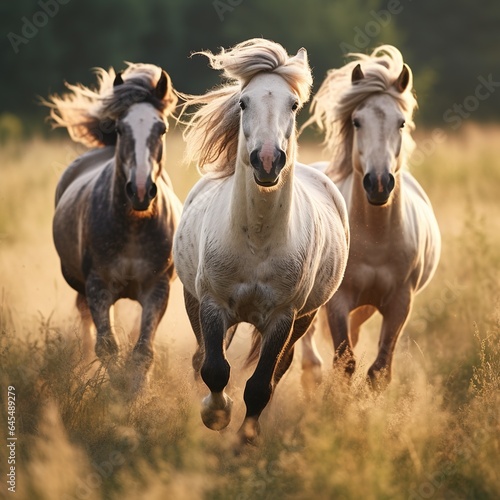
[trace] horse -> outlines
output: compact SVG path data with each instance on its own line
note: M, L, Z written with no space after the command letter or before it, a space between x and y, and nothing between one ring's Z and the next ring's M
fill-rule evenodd
M296 161L296 114L309 97L312 80L306 50L301 48L295 56L289 56L281 45L265 39L250 39L215 55L207 51L199 53L207 57L212 68L222 70L227 83L200 96L185 96L187 106L198 105L185 130L188 159L194 159L203 175L188 194L174 242L174 257L179 277L183 285L186 310L198 344L192 363L211 393L202 400L201 416L205 425L212 430L224 429L231 420L232 400L224 391L229 379L230 367L225 352L229 330L242 321L254 325L259 342L255 342L252 350L259 349L257 364L243 391L247 412L236 436L239 445L256 444L259 434L259 417L271 398L274 388L291 364L295 343L307 330L320 306L330 298L340 284L347 260L349 236L346 207L341 194L326 175Z
M173 237L182 208L163 165L164 136L168 128L168 118L177 104L177 97L167 73L155 65L129 63L126 69L119 73L97 69L98 88L93 90L82 85L67 85L70 91L63 96L53 95L44 103L49 107L54 126L65 127L73 140L93 149L76 159L63 173L57 186L53 222L53 240L60 259L62 274L69 286L77 292L76 304L82 318L84 351L92 345L94 325L96 330L95 351L98 358L109 366L115 366L119 349L112 329L111 308L118 299L127 298L139 302L142 307L140 333L130 358L128 389L134 394L144 387L154 358L154 338L157 327L166 310L171 281L176 277L172 255Z
M356 369L353 348L357 342L361 325L378 310L383 317L377 356L368 371L368 379L373 388L382 389L390 382L394 350L399 336L410 315L413 299L430 281L439 262L441 245L440 231L429 199L422 188L406 167L408 159L415 145L410 133L414 130L413 113L417 103L413 90L413 76L399 49L384 44L369 55L351 54L354 60L339 69L330 70L312 102L311 116L304 126L315 124L325 133L325 142L332 154L331 161L313 165L325 172L336 184L347 202L351 239L348 262L344 279L337 292L326 305L328 325L334 344L334 366L346 371L348 380ZM320 382L321 361L313 342L314 326L303 340L303 379Z

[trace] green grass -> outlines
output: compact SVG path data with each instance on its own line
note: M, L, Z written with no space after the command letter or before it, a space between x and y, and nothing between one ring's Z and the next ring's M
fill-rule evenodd
M325 382L309 400L300 389L300 363L295 363L278 388L270 407L263 413L261 445L235 456L232 444L243 411L242 392L245 380L239 368L248 339L238 340L229 352L233 368L230 391L235 401L234 419L227 431L215 433L204 428L199 415L199 402L205 390L194 382L189 361L194 343L179 297L174 297L158 334L156 360L149 389L141 398L130 403L112 386L100 365L82 366L73 294L62 280L50 235L53 193L60 170L72 148L69 143L34 141L0 151L4 184L0 197L0 272L3 277L0 310L0 438L7 443L7 386L16 388L17 498L24 499L245 499L288 499L499 498L498 458L500 454L500 272L497 190L500 177L499 130L474 129L440 143L413 171L431 197L443 234L443 258L432 284L416 299L413 314L397 348L393 381L388 390L376 398L363 383L377 340L377 320L367 323L358 352L360 367L348 389L325 367ZM175 135L170 142L169 170L182 199L197 176L181 164L182 143ZM307 143L300 150L304 159L315 159L319 148ZM121 328L129 331L128 305L123 305ZM4 475L7 459L5 445L0 453L0 469ZM324 345L325 365L330 365L331 347Z

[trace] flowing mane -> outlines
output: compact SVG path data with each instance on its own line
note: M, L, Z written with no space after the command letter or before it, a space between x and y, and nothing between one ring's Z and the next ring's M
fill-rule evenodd
M42 103L50 108L50 118L54 127L66 127L70 136L75 142L79 142L89 147L101 147L116 144L117 136L115 129L115 121L122 116L134 103L147 102L151 104L166 117L171 113L177 102L177 98L174 92L167 92L163 100L158 99L155 95L154 90L162 72L161 68L150 64L139 64L128 63L128 67L121 73L123 84L113 87L116 74L113 68L108 71L96 67L95 72L97 76L97 88L94 90L81 84L74 85L65 83L70 92L61 96L52 94L47 101L42 99ZM169 89L171 89L170 79L167 75Z
M183 136L187 143L187 160L195 162L202 173L213 172L225 177L234 173L237 152L240 118L239 97L240 93L255 75L264 72L274 73L283 77L297 95L301 105L308 100L312 83L311 72L307 65L288 55L285 49L279 44L263 39L255 38L239 44L228 50L221 49L220 53L215 55L208 51L197 52L208 57L211 68L222 71L222 75L228 82L199 96L180 94L185 100L184 109L191 105L196 105L200 107L190 118Z
M334 181L340 181L352 172L352 159L353 129L351 121L351 116L354 110L367 98L373 94L380 93L388 94L396 100L405 117L406 123L403 133L403 141L402 152L405 157L409 157L415 146L411 133L415 126L413 120L413 113L416 107L417 103L413 90L413 77L409 68L410 81L405 91L401 93L394 87L394 83L403 69L403 57L398 49L390 45L382 45L376 49L369 55L357 53L348 55L355 59L339 69L330 70L311 104L311 117L303 127L314 124L325 133L324 142L332 154L332 160L328 168L328 174L332 176ZM361 63L364 78L353 85L351 81L352 72L357 63Z

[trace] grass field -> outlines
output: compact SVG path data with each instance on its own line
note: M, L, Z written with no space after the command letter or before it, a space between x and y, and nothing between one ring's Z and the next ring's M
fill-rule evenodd
M324 383L308 400L301 390L299 362L294 363L262 417L262 444L235 457L231 440L243 417L242 391L248 373L240 369L250 339L243 331L228 353L233 368L229 391L236 403L230 428L219 434L204 428L199 415L199 401L205 390L194 383L190 362L195 343L182 304L180 282L176 282L169 308L157 334L156 361L150 388L139 400L129 403L107 383L104 371L96 366L89 372L79 364L78 324L73 293L62 278L51 237L54 188L64 167L82 150L68 142L39 140L8 144L0 150L0 338L1 376L0 463L2 492L18 499L279 499L425 499L500 498L500 310L500 219L499 215L500 159L500 128L463 126L459 133L436 142L430 132L416 136L419 148L412 171L432 199L443 236L442 262L432 283L416 300L411 319L397 347L392 385L376 398L365 388L364 377L376 349L379 321L376 317L365 326L357 352L359 367L349 390L343 387L329 371L333 348L325 339L320 340L325 366ZM183 141L174 132L168 140L168 169L179 196L183 199L198 175L182 164ZM9 389L16 394L15 431L16 494L8 494L8 393ZM134 303L119 303L117 330L125 350L138 310ZM299 157L304 162L321 159L320 147L302 143Z

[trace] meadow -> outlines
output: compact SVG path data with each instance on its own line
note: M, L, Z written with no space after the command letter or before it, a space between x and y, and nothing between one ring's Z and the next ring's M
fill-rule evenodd
M235 401L233 422L220 434L204 428L199 415L200 398L207 391L195 383L190 360L196 344L185 314L180 283L176 281L168 309L157 334L155 364L150 387L140 398L131 402L109 384L104 369L96 362L90 367L80 364L79 322L74 304L75 294L63 280L51 235L54 189L64 167L83 150L63 139L10 142L0 149L0 412L0 467L2 479L0 490L6 497L30 500L109 499L297 499L492 499L500 497L500 251L499 187L500 183L500 128L493 126L463 125L456 134L417 133L418 148L411 170L431 197L443 235L443 251L440 265L432 283L417 297L409 323L399 341L395 359L393 383L378 397L367 388L364 377L376 350L380 317L365 324L356 352L359 364L350 388L343 385L331 371L332 342L318 334L324 365L324 381L313 394L305 395L300 384L300 351L262 417L262 443L235 456L232 445L234 435L244 415L243 388L249 373L241 368L250 340L247 330L240 330L228 353L232 368L229 392ZM198 176L195 169L182 164L183 142L175 129L167 139L167 169L182 200ZM15 393L15 440L16 494L7 492L9 391ZM135 328L138 306L126 301L119 304L116 330L124 350ZM305 162L325 158L317 142L302 140L298 157Z

